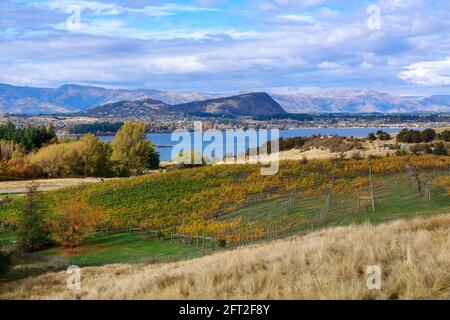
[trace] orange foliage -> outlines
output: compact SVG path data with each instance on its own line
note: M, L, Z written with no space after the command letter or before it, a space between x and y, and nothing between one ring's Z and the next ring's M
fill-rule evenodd
M62 243L72 249L76 246L86 237L95 231L98 219L102 213L98 209L94 209L86 204L81 202L70 202L66 204L59 209L53 222L53 230L55 234Z

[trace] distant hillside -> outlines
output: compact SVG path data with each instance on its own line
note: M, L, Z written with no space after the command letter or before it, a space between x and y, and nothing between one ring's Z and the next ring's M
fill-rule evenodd
M277 114L285 113L284 109L266 93L262 92L257 93L250 93L236 96L213 99L189 103L181 104L175 106L171 106L170 110L173 112L183 113L184 112L203 112L212 114L236 116L253 116Z
M156 114L167 113L168 107L170 106L162 102L148 98L144 99L135 101L122 101L114 103L102 105L86 111L79 113L87 116L100 117L125 118L130 117L145 117L152 116Z
M83 115L97 117L112 117L116 118L137 117L143 117L162 114L183 115L187 113L201 113L224 116L251 116L268 115L285 113L282 107L276 102L266 93L250 93L231 97L220 98L175 105L171 105L152 99L146 99L135 101L123 101L111 104L104 105L82 112Z

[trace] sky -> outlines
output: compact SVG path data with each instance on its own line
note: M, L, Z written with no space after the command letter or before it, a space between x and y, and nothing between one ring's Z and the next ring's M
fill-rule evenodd
M369 89L402 95L450 94L450 0L375 0L371 1L341 0L194 0L190 1L98 0L1 0L0 5L0 83L28 86L55 87L69 83L116 88L147 88L171 91L190 91L218 93L264 90L274 92L298 92L331 89Z

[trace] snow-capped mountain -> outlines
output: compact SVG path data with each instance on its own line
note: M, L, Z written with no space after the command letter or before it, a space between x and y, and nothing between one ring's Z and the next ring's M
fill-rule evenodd
M157 90L147 89L128 90L120 89L108 89L92 86L70 85L65 85L58 88L44 88L22 87L14 86L6 84L0 84L0 114L11 113L42 114L75 112L90 109L101 105L123 101L134 101L149 98L161 101L168 104L178 104L191 102L216 97L212 95L196 93L172 92L165 92Z
M123 89L108 89L90 86L72 85L65 85L58 88L43 88L21 87L4 84L0 84L0 114L12 113L43 114L78 112L121 101L134 101L148 99L156 100L169 105L177 105L224 97L224 95L193 92L168 92L150 89L127 90ZM450 112L450 95L437 95L425 97L410 97L400 96L368 90L319 90L312 93L286 92L269 92L270 96L283 107L286 112L295 113L355 113L370 112L393 113L444 112Z
M450 96L410 97L397 96L385 93L382 93L371 90L329 90L325 91L319 91L312 93L270 93L273 98L288 112L293 113L335 113L339 112L354 113L372 112L391 113L439 112L450 112Z

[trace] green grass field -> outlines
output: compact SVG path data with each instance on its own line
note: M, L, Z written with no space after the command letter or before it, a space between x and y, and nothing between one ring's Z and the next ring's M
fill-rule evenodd
M211 246L206 246L204 251L201 241L199 247L195 244L171 244L170 240L165 240L149 239L144 235L135 232L131 234L128 232L107 235L102 232L98 232L86 239L85 239L73 253L69 250L57 246L38 252L36 256L15 258L15 266L10 273L0 278L0 282L5 281L12 281L33 275L37 275L46 272L60 270L69 265L90 266L120 263L156 263L192 259L212 252ZM0 229L0 238L6 241L13 240L17 237L14 232L2 229Z
M40 253L52 256L65 256L72 264L81 265L99 265L107 263L114 263L151 261L154 259L158 261L175 260L173 259L182 260L201 256L203 252L201 247L195 245L173 244L166 240L146 239L146 235L135 234L131 234L127 232L111 235L107 235L101 232L99 232L84 241L77 250L77 251L72 257L69 250L60 248L54 248L43 251Z

